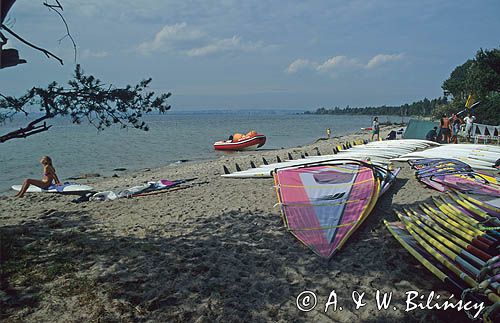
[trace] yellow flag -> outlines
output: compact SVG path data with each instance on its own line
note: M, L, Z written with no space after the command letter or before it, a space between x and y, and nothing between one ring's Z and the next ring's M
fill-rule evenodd
M466 108L470 108L475 102L475 100L472 95L473 94L470 94L467 99L465 105Z

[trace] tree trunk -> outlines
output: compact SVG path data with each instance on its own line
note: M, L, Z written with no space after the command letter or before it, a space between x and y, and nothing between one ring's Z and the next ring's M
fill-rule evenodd
M3 23L4 20L7 15L7 14L12 6L16 0L0 0L0 23Z

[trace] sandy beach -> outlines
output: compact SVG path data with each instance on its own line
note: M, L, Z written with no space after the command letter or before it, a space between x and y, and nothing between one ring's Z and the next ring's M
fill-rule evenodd
M302 154L331 153L334 144L369 138L368 134L358 133L297 148L228 155L212 161L186 163L138 172L118 173L119 177L93 178L78 181L91 184L97 190L115 190L153 180L196 178L186 188L156 195L104 202L71 203L75 196L29 193L22 199L0 197L0 229L2 268L0 299L0 318L6 322L32 321L73 322L115 322L157 321L168 322L380 322L466 320L464 312L421 310L405 311L406 291L417 291L426 295L434 291L445 297L449 296L440 282L403 249L384 227L383 219L396 220L392 210L430 200L437 193L418 183L408 165L401 163L402 170L393 186L379 201L374 211L340 251L328 262L319 258L297 240L283 227L272 179L252 179L238 180L221 178L224 164L234 171L236 162L244 169L250 168L250 160L260 165L262 156L274 163L277 155L284 160L289 152L296 158ZM297 295L306 290L317 294L317 307L309 312L298 311L296 304ZM390 309L378 311L375 299L377 290L386 293L393 292ZM331 307L325 314L325 303L333 290L343 311ZM365 294L365 307L357 309L350 295L355 291ZM390 129L385 127L381 134L384 138Z

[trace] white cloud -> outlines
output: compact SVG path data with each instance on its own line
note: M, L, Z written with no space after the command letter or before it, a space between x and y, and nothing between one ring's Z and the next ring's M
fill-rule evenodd
M313 66L313 63L306 59L298 59L293 62L286 68L285 72L289 74L293 74L299 71L299 70L309 68Z
M319 72L323 72L334 71L339 68L342 67L350 66L354 66L358 65L357 60L355 59L351 59L345 56L335 56L316 66L316 70Z
M317 62L302 58L294 60L284 71L289 74L293 74L301 70L308 69L313 70L318 73L329 73L332 77L341 72L342 72L365 68L370 69L374 68L388 62L400 60L403 58L403 54L396 54L392 55L384 54L378 54L370 59L366 65L355 58L350 58L343 55L334 56L322 62Z
M332 57L323 62L317 62L311 61L307 59L298 59L294 61L286 68L285 73L292 74L298 72L299 70L310 69L315 71L319 73L333 73L337 71L342 68L357 67L360 65L356 59L349 58L341 55Z
M243 42L240 37L234 36L232 38L220 39L215 40L207 45L200 47L190 49L185 52L189 56L203 56L213 54L218 52L231 51L249 51L258 49L263 47L262 43Z
M189 27L186 23L180 23L173 25L166 25L158 32L154 36L153 40L144 42L138 46L139 51L145 54L148 54L157 51L165 51L176 47L181 43L185 41L190 41L200 39L204 36L203 32L197 29Z
M88 49L84 49L84 50L80 52L81 59L82 57L83 59L90 58L102 58L107 57L110 55L109 52L105 51L96 51Z
M388 62L401 60L403 58L403 54L395 54L391 55L387 54L378 54L370 59L368 63L366 64L366 68L371 69L381 65Z
M240 37L235 35L229 38L223 38L211 37L199 29L189 26L185 23L171 25L166 25L160 31L155 34L153 40L141 43L138 47L139 51L144 54L150 54L159 51L170 51L189 56L203 56L222 52L235 51L249 51L261 49L265 47L262 42L245 42Z

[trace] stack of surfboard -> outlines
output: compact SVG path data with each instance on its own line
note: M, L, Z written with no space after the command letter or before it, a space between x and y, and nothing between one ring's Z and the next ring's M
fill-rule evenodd
M457 190L466 193L494 196L500 196L500 179L492 175L475 171L467 164L458 160L445 158L434 158L430 159L408 160L409 164L416 170L416 176L419 181L441 192L452 190Z
M327 162L275 169L274 176L275 185L284 225L295 237L319 256L328 259L343 246L351 235L361 224L371 212L380 196L389 188L400 169L392 171L385 167L367 162L354 160L335 160Z
M441 145L441 146L416 152L408 153L398 157L393 158L392 161L404 161L428 158L441 158L446 156L446 158L455 159L463 162L475 169L484 170L495 170L494 166L500 157L500 147L491 145L463 144L450 144L448 145Z
M254 178L271 177L274 170L278 168L294 167L306 164L322 163L348 159L357 160L370 160L373 164L382 166L390 164L390 159L399 157L419 149L423 149L438 145L435 142L423 140L406 139L406 140L377 141L364 144L353 144L347 143L342 146L334 147L334 154L330 155L314 156L293 160L289 159L284 161L271 164L264 164L257 167L246 170L223 174L222 176L228 178Z
M395 211L401 222L390 222L384 221L388 229L404 248L437 277L446 284L454 295L460 295L464 301L483 302L489 306L483 314L485 319L495 322L499 317L494 313L500 309L500 258L499 254L500 232L500 206L478 199L472 195L454 192L433 199L432 203L423 203L417 208L405 208L402 212Z

